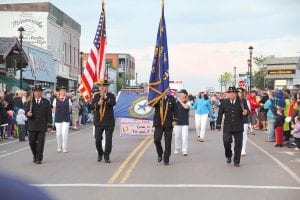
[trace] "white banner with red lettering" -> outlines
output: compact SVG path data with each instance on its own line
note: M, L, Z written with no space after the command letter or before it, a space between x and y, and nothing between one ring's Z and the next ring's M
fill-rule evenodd
M153 121L151 120L146 120L127 118L120 118L120 135L123 136L130 136L149 135L153 135L154 133Z

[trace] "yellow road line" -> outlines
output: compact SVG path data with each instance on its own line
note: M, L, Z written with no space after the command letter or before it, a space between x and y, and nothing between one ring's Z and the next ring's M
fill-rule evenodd
M124 176L119 183L122 184L124 184L127 180L136 166L138 162L142 156L148 148L153 142L153 137L152 139L147 142L147 143L143 148L135 159L132 163L128 170L126 172Z
M120 175L124 169L126 167L128 163L132 158L138 151L138 150L142 148L145 143L150 139L151 139L151 136L147 136L144 140L140 142L138 146L136 146L136 147L130 154L123 162L118 169L109 180L107 183L108 184L113 184Z

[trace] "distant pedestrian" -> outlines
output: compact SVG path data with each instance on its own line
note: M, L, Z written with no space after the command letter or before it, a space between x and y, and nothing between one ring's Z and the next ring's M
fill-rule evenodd
M26 129L25 124L27 120L27 117L26 117L24 109L20 108L18 111L16 119L17 127L18 125L19 135L19 141L25 141L26 131Z
M188 95L187 90L183 89L178 92L178 99L176 103L178 113L177 122L174 128L175 136L175 149L174 154L179 154L180 150L181 151L183 156L187 156L188 154L188 145L189 125L189 112L191 104L188 100Z
M210 126L211 130L215 130L216 126L216 122L218 114L217 113L215 108L212 108L213 115L211 115L209 116L210 120Z
M295 141L296 145L295 150L300 150L300 116L299 114L296 118L295 116L295 125L293 125L294 127L294 129L292 133L295 139Z
M79 124L79 119L80 111L81 107L77 100L77 97L75 96L73 97L72 98L72 128L75 130L77 130L77 124Z
M250 133L254 135L254 130L257 126L257 110L260 106L258 102L257 103L256 95L256 91L254 90L252 90L248 96L248 98L247 98L250 103L250 111L251 111L249 116L250 118Z
M268 95L269 95L269 97L267 101L265 102L264 107L267 111L267 138L266 142L274 142L275 140L275 132L274 127L276 111L274 95L274 92L272 91L270 91Z
M275 131L275 140L276 142L275 147L282 147L283 145L283 126L285 121L284 112L283 114L284 110L285 109L278 107L277 108L277 114L275 116L275 121L274 125Z
M225 156L227 159L227 164L231 163L232 155L231 145L233 140L232 137L234 137L235 144L234 149L234 166L239 168L240 164L240 159L242 147L243 138L244 122L243 120L245 115L249 114L249 110L247 105L245 101L241 101L237 96L238 90L234 87L229 87L227 91L228 95L228 99L223 100L219 108L219 110L216 129L219 130L221 129L223 115L225 115L223 131L223 140L225 151Z

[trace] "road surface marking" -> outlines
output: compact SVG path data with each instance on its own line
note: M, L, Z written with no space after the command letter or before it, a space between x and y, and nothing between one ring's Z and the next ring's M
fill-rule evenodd
M4 143L1 143L0 146L1 146L13 143L19 142L20 141L16 139L16 140Z
M248 139L248 140L251 144L257 148L270 158L276 163L289 174L290 174L291 177L298 183L300 183L300 179L297 174L293 171L287 166L280 161L275 157L269 153L261 147L254 143L252 140Z
M209 188L230 189L258 189L267 190L265 189L274 190L300 190L300 187L290 186L272 186L266 185L268 186L259 185L261 186L253 185L230 185L208 184L93 184L83 183L80 183L76 184L31 184L31 186L40 187L70 187L68 188L75 187L85 187L106 188Z
M149 139L147 143L140 152L132 163L128 170L127 170L125 174L119 183L122 184L124 184L127 180L136 166L138 162L142 156L149 147L153 142L153 137L150 141Z
M146 142L151 139L151 136L147 136L144 140L141 141L129 155L122 163L115 173L113 175L108 181L107 184L113 184L120 175L125 168L129 162L139 150L140 149L141 149Z
M1 155L0 154L0 158L3 158L17 153L30 149L29 145L28 147L25 147L15 151ZM85 128L85 129L80 130L76 132L74 132L68 135L71 136L75 134L77 134L89 128ZM45 142L46 144L56 141L56 137L55 139L52 139Z

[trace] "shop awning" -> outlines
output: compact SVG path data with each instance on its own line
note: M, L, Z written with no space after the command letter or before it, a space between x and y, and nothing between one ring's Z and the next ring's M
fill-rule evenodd
M0 83L3 83L7 85L12 86L20 87L20 80L17 79L12 77L8 77L3 75L0 75ZM22 85L23 89L27 89L30 88L30 85L26 83L23 81Z

